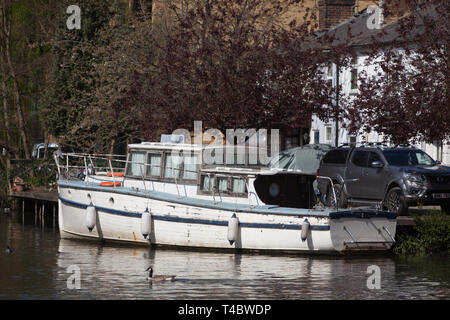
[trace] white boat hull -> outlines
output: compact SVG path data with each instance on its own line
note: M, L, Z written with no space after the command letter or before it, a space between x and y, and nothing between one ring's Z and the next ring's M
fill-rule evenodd
M278 211L272 215L265 205L266 212L257 212L258 207L247 210L233 210L213 205L205 206L175 201L156 199L149 194L146 198L141 191L135 195L112 188L104 190L67 184L59 184L59 227L62 238L90 238L100 240L122 241L147 245L151 244L203 248L257 250L266 250L280 252L299 252L332 253L359 250L369 251L376 250L387 251L391 246L395 236L396 220L384 215L369 217L348 216L337 213L336 217L322 213L315 215L314 210L299 209L293 214L291 209L289 213L283 214ZM234 212L239 220L239 227L236 239L231 245L228 239L228 222ZM146 239L141 233L141 215L148 208L152 216L150 234ZM87 208L92 201L97 213L95 226L90 232L86 224ZM310 222L310 229L304 242L301 238L301 227L306 218Z

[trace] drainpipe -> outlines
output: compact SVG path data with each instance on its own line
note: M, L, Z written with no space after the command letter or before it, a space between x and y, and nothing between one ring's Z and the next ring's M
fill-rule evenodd
M336 104L335 123L335 146L338 147L339 145L339 94L340 88L339 90L340 84L340 67L339 63L336 63L336 82L335 86L336 94Z

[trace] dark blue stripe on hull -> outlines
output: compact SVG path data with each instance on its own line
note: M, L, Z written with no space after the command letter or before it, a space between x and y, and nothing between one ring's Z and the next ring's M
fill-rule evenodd
M201 219L188 218L184 218L171 216L163 216L152 214L152 219L157 220L174 222L183 223L228 226L228 221L221 221ZM271 224L267 223L249 223L239 222L239 227L256 228L301 230L302 226L300 225ZM97 210L107 213L131 217L142 218L140 213L124 211L101 207L95 206ZM80 203L65 199L59 196L59 199L65 204L75 207L86 209L89 205ZM331 228L327 226L312 225L310 228L312 230L327 231Z

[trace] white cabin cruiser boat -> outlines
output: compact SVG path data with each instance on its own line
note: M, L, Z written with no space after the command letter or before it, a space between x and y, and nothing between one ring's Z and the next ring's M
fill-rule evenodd
M203 248L243 250L260 250L277 252L336 253L379 251L388 251L394 242L396 227L396 214L372 208L350 209L315 208L316 201L312 184L317 179L315 175L250 166L246 157L242 165L205 165L199 161L208 147L189 144L155 143L145 143L129 145L127 158L114 159L110 156L79 154L60 154L55 156L59 174L58 182L59 202L59 229L62 238L86 238L101 241L118 241L151 245L162 245Z

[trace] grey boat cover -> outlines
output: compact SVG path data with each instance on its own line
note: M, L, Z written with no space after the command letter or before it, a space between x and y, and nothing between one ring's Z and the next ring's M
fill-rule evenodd
M274 168L287 170L291 170L299 172L306 174L311 174L315 175L320 164L321 160L326 153L334 147L324 144L309 144L304 146L294 148L283 151L271 158L269 165L270 168Z

